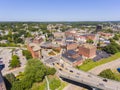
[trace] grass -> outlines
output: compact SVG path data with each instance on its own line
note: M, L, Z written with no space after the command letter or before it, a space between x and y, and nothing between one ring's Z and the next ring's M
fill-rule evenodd
M65 82L60 81L60 80L57 76L53 75L49 75L48 78L50 86L50 90L63 90L64 87L67 86L67 83ZM47 84L45 79L42 81L44 82L36 83L33 84L31 89L29 90L47 90Z
M31 89L29 90L46 90L46 81L44 80L43 82L39 83L35 83L33 84Z
M65 82L61 82L61 86L56 90L63 90L68 84Z
M61 82L58 77L54 76L51 76L51 74L48 78L50 86L50 90L55 90L61 86Z
M117 53L113 55L108 58L103 59L99 61L95 62L92 60L88 60L87 62L83 63L83 65L76 67L79 68L80 70L87 71L91 70L91 69L96 67L97 66L110 62L115 60L119 58L120 58L120 52L118 53Z
M113 70L107 69L105 70L104 70L98 75L104 78L106 78L117 81L120 81L120 72L119 74L117 70Z

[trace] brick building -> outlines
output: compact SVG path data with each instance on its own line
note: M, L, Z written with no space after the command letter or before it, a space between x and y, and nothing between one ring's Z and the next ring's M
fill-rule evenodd
M77 66L82 64L83 63L83 59L81 55L79 55L79 52L74 50L69 50L65 52L62 54L62 56L66 62L72 65L73 66Z
M54 38L62 38L66 35L65 34L64 32L55 32L54 34L53 32Z
M94 58L96 55L96 47L94 45L88 44L84 44L80 46L79 47L79 54L86 58Z
M66 49L69 50L73 50L77 49L78 45L77 43L70 43L66 45Z
M31 52L33 58L41 58L41 50L40 46L34 43L31 43L27 45L28 50Z
M40 44L42 41L43 43L43 38L38 36L34 38L33 43Z

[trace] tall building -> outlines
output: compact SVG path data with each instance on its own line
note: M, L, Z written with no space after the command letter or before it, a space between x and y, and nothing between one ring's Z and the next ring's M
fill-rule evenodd
M95 46L90 44L84 44L80 46L79 47L79 54L86 58L94 58L96 55L96 50L97 50Z
M103 29L103 26L101 25L97 25L96 28L96 32L97 32Z

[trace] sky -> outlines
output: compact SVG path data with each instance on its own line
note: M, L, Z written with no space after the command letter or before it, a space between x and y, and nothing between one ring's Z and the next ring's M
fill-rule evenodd
M0 0L0 21L116 21L120 20L120 0Z

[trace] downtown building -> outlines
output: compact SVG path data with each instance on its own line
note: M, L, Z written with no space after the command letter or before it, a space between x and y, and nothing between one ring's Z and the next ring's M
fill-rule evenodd
M96 52L97 48L93 45L91 44L82 44L84 45L80 45L78 49L79 49L79 54L81 55L86 59L90 58L89 59L96 57L94 56L96 56Z

